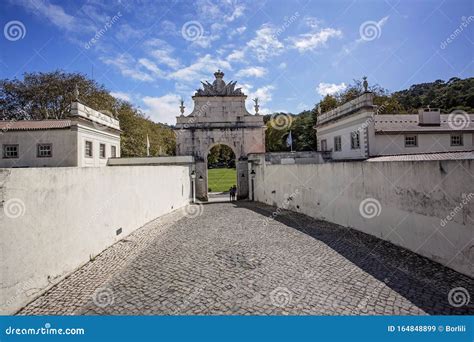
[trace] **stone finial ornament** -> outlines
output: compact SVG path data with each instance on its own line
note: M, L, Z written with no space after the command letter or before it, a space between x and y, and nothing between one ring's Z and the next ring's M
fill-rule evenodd
M368 83L367 78L365 75L363 78L363 82L364 92L368 92Z
M79 101L79 91L78 86L79 85L75 84L74 95L74 99L75 101Z
M183 99L181 99L180 102L180 108L181 116L185 115L184 114L184 110L185 108Z
M258 98L257 98L253 99L253 100L255 104L254 106L255 110L255 114L258 115L259 109L259 107L258 100L259 102Z

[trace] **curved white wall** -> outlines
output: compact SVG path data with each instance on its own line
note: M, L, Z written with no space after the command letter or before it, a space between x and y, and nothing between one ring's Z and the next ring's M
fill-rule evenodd
M114 243L150 221L190 202L190 166L119 166L98 168L56 168L0 169L0 279L1 283L0 300L0 313L5 314L14 312L33 299L55 279L60 279ZM118 237L115 231L122 227L122 232Z

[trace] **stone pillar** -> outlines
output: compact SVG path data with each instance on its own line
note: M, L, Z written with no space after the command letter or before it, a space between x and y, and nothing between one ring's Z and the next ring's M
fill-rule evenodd
M249 195L249 183L248 162L246 157L245 160L241 160L244 158L240 158L237 162L236 168L237 172L237 198L238 200L247 199Z
M200 160L196 160L195 166L196 170L196 198L203 201L207 201L208 200L207 191L208 186L207 173L207 163L204 161Z

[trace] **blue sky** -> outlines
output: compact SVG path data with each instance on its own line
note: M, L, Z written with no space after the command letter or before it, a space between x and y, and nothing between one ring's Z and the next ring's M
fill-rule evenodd
M456 77L473 77L474 6L472 1L341 1L274 0L270 1L216 0L180 1L115 1L3 0L0 15L3 34L0 40L0 78L20 78L24 72L62 69L69 72L81 72L93 77L115 95L128 100L146 112L152 120L172 124L179 113L179 98L184 98L187 114L192 110L192 95L202 80L214 80L213 73L219 68L225 72L225 81L236 80L248 96L247 107L252 112L251 98L258 97L261 103L261 113L266 114L275 111L299 112L312 107L325 94L342 89L354 79L367 75L370 83L377 83L391 91L407 88L412 84Z

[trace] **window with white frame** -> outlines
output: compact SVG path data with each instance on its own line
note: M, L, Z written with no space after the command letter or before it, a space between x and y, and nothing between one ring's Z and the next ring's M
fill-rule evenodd
M92 158L93 156L93 145L92 141L85 141L85 157Z
M334 151L341 151L342 149L342 143L341 136L335 136L334 139Z
M4 145L3 146L3 158L8 159L14 158L18 158L19 156L19 145L17 144L6 144Z
M116 158L117 156L117 150L116 146L111 146L111 156L112 158Z
M451 137L451 146L463 146L463 135L461 134L452 134Z
M37 144L37 157L40 158L45 158L52 157L52 144L48 143L49 144Z
M360 147L360 132L358 131L353 131L355 132L351 132L351 149L359 149Z
M106 145L101 143L100 146L99 153L100 151L99 155L101 159L107 158L106 157Z
M418 146L417 141L417 135L405 135L405 147L416 147Z

